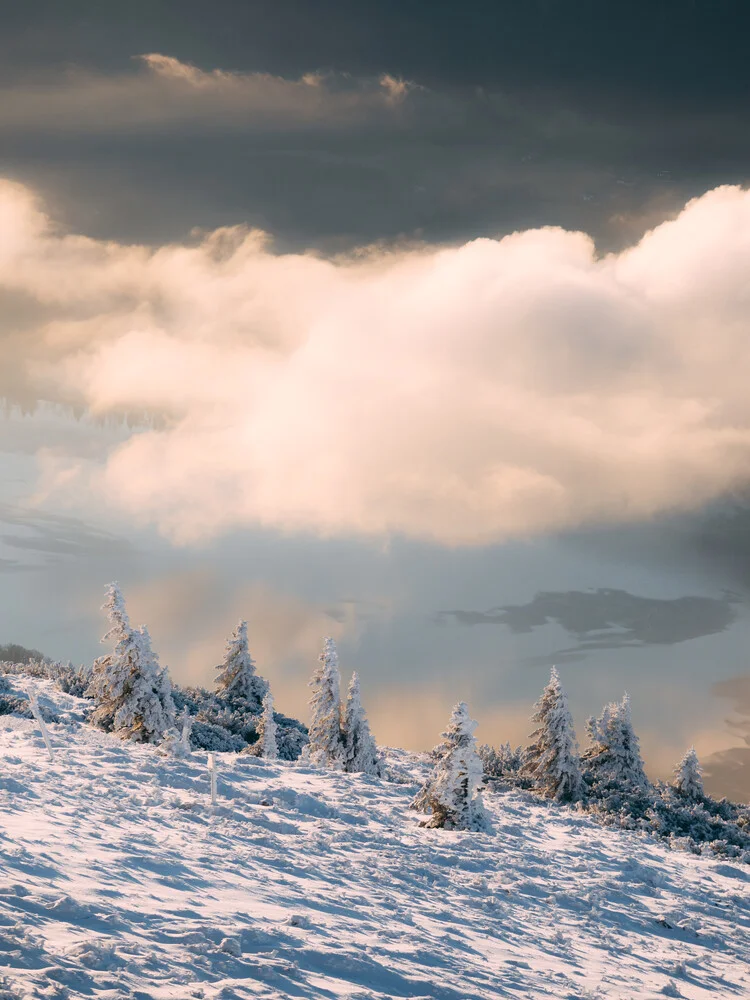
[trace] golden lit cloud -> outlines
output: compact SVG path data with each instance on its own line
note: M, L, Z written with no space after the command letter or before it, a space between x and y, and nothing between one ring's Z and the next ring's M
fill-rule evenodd
M330 261L311 254L275 254L265 235L236 228L205 234L190 245L128 246L58 232L23 186L0 184L0 288L9 301L0 338L3 391L75 405L94 414L149 413L155 420L133 431L103 462L78 465L50 450L43 457L44 482L72 500L82 490L187 544L244 524L331 534L408 535L447 544L474 544L594 522L646 518L667 509L696 506L748 480L750 471L750 402L746 382L750 351L747 275L750 264L750 193L735 187L719 188L690 203L676 220L662 224L624 253L600 258L586 235L549 228L449 247L370 252Z

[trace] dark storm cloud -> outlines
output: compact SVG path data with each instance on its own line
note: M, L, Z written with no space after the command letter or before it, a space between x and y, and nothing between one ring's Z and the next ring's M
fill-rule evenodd
M30 110L13 126L1 116L0 171L36 185L53 201L68 225L95 236L154 241L183 237L193 226L208 227L243 221L271 230L283 247L314 246L333 250L382 239L454 240L546 224L585 229L605 250L626 245L695 195L719 183L744 182L749 178L750 130L746 128L748 80L741 40L750 12L737 3L634 3L615 9L591 2L457 3L227 2L131 3L122 7L72 1L65 5L45 1L4 11L0 41L0 80L13 87L18 109L42 88L70 87L81 75L107 80L138 77L134 55L158 51L209 71L265 72L293 81L316 69L351 74L352 80L377 80L383 72L424 86L429 93L404 116L371 115L337 128L334 115L303 127L280 116L272 129L254 122L228 123L225 114L199 129L180 112L153 129L105 113L101 130L84 130L65 114L53 129ZM160 102L141 101L143 118L149 118Z
M441 612L441 619L451 619L460 625L503 625L518 635L552 623L558 624L578 640L575 650L559 650L564 658L594 650L672 644L722 632L735 621L735 596L728 594L719 599L699 596L687 596L674 599L657 599L638 596L619 589L604 588L592 591L540 592L527 604L498 607L483 612L459 610Z
M740 106L748 94L745 42L750 24L750 9L736 0L642 0L614 6L591 0L529 0L521 5L513 0L358 0L315 0L214 0L209 9L202 0L132 0L126 5L105 5L92 0L35 0L34 4L5 5L0 53L6 77L14 77L37 66L60 67L75 63L106 68L123 68L134 52L163 51L200 64L292 75L325 66L365 76L385 71L422 79L431 86L562 87L593 102L615 93L653 108L654 103L712 106L718 101Z

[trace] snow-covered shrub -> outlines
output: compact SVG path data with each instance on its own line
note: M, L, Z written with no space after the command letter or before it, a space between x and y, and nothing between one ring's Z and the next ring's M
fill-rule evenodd
M231 733L226 729L220 726L194 719L190 735L191 746L195 749L202 749L215 752L240 752L246 748L248 744L241 737Z
M187 687L173 686L173 699L178 710L187 709L195 722L210 726L200 738L217 742L216 730L225 730L228 735L227 745L240 750L255 744L258 738L259 714L245 710L241 707L232 707L219 695L200 687ZM274 718L277 728L276 736L279 758L286 760L297 760L307 742L307 729L302 723L274 710ZM206 749L217 749L217 746L205 746Z
M550 680L536 706L532 721L537 723L537 728L531 735L532 743L527 747L523 767L534 788L544 796L559 801L576 801L583 795L583 784L572 718L556 667L552 667Z
M344 747L341 730L340 681L337 652L334 641L330 636L324 639L324 649L319 658L319 665L309 684L313 692L310 700L311 712L311 721L308 732L309 741L303 752L303 758L318 766L341 770L344 766Z
M0 676L0 715L8 715L12 714L21 716L25 718L33 718L28 699L17 695L5 676Z
M87 697L87 693L91 680L91 669L84 665L75 668L70 662L66 664L55 664L59 669L55 678L55 684L63 692L79 698Z
M478 754L474 734L477 723L470 718L468 707L465 702L460 702L453 709L447 729L442 735L444 740L433 749L434 771L411 804L412 808L431 814L429 819L422 824L431 827L480 831L488 829L488 821L481 798L481 789L484 779L481 761Z
M674 772L673 788L681 795L688 799L699 802L704 796L704 791L701 767L694 747L690 747L676 766Z
M114 582L107 589L107 597L104 608L112 625L102 641L114 640L114 651L95 661L88 692L97 704L91 718L94 723L123 737L145 742L155 742L175 724L175 708L172 696L172 688L166 669L160 667L151 646L149 634L145 626L136 629L131 626L119 586Z
M275 712L274 717L277 725L276 738L279 759L291 761L299 760L308 741L307 729L302 723Z
M225 703L257 715L262 711L262 702L268 690L268 682L257 674L255 664L248 650L247 621L241 620L236 627L227 641L224 659L217 667L216 690Z
M478 753L482 762L486 778L518 787L527 788L531 787L531 781L523 774L524 748L520 745L514 748L509 741L496 748L488 744L482 744L478 746Z
M354 671L348 687L346 704L343 716L342 732L344 743L344 768L347 772L367 774L380 777L383 773L383 762L371 733L366 714L362 705L358 674Z

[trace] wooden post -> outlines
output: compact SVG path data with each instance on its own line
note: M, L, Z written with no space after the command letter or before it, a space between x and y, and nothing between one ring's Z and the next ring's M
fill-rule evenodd
M210 779L210 785L211 803L213 807L217 804L217 776L215 755L212 751L208 756L208 763Z

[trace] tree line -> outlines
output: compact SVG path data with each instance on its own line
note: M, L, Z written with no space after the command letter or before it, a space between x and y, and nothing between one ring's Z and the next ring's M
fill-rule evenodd
M410 806L426 815L423 826L480 832L490 829L482 795L514 788L591 814L604 824L655 834L682 848L750 859L750 812L743 806L710 797L704 788L700 763L692 746L677 763L672 782L651 782L646 775L627 694L587 721L588 746L580 753L566 694L555 666L531 717L534 727L528 746L477 744L474 721L465 702L456 704L441 740L428 756L430 771ZM153 649L147 627L131 625L120 587L115 582L107 586L104 609L110 626L103 639L113 647L89 669L40 663L2 664L3 673L30 672L53 677L62 689L93 700L90 722L125 739L158 744L165 751L181 755L198 748L245 753L268 759L301 760L314 766L388 779L392 777L372 734L362 702L358 674L353 673L342 705L338 655L333 638L327 637L311 680L309 727L276 711L269 683L259 675L248 648L247 623L240 620L227 641L222 662L217 665L214 689L174 685ZM28 711L22 703L0 687L0 711Z

